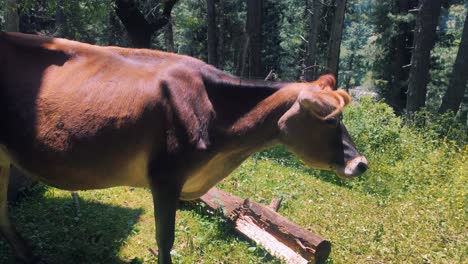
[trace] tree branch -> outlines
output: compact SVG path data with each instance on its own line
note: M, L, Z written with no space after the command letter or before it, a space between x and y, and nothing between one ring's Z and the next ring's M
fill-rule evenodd
M171 15L172 10L174 6L177 2L179 0L164 0L163 3L164 3L163 7L163 11L160 17L155 22L151 24L151 26L154 31L158 31L162 28L170 21Z
M163 11L159 18L154 22L147 21L145 17L138 8L134 0L115 0L116 6L115 10L117 15L125 27L127 31L133 47L142 48L150 48L151 40L152 35L157 31L161 30L170 20L172 9L178 0L163 0Z

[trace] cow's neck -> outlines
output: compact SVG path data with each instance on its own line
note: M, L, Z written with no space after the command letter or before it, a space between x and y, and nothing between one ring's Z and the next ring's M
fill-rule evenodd
M208 94L215 110L218 116L217 128L218 132L222 134L223 141L248 155L260 149L275 143L279 133L277 122L286 111L293 105L296 100L300 90L296 85L292 85L288 83L255 81L248 81L225 75L216 82L211 82L207 87Z

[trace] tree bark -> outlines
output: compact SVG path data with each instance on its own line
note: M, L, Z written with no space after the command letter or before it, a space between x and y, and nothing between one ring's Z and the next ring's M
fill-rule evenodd
M442 100L442 103L439 109L439 112L442 113L446 112L450 110L457 114L459 109L465 93L468 81L468 14L465 19L464 27L455 63L454 64L452 73L447 90Z
M435 44L436 32L437 27L442 4L442 0L420 0L419 11L416 21L414 48L411 61L411 66L408 83L407 107L407 111L411 114L417 111L422 107L425 106L427 87L429 81L430 59L431 51Z
M57 7L55 16L56 20L56 34L58 37L67 38L68 36L68 30L67 21L65 13L64 0L58 0L57 3Z
M357 47L355 45L351 45L350 49L351 51L347 69L347 74L345 74L344 83L344 89L347 91L349 91L353 68L354 64L355 56L354 51L355 51Z
M125 27L127 31L133 47L140 48L150 48L151 44L151 39L154 33L160 30L169 22L171 15L171 11L177 0L163 0L161 4L163 4L163 11L157 20L153 22L147 21L142 13L138 9L134 0L116 0L116 13Z
M6 1L5 12L5 30L8 32L18 32L19 30L19 19L18 8L18 4L16 0L4 0Z
M241 39L239 47L238 60L237 66L236 73L239 76L245 77L246 75L246 70L245 72L248 52L250 44L250 39L247 33L245 33Z
M408 22L399 22L397 35L394 40L395 56L392 67L393 77L390 81L390 86L389 103L397 113L403 112L406 102L406 82L408 79L409 70L403 66L410 64L411 60L411 51L408 47L412 46L410 28ZM412 6L410 6L410 0L398 0L398 13L401 15L406 15Z
M305 76L305 80L309 82L316 79L315 70L312 66L316 64L317 46L318 35L319 31L320 21L321 7L322 5L320 0L310 0L308 3L308 7L306 11L307 12L309 28L307 52L306 63L306 67Z
M223 70L224 66L224 34L225 28L226 26L224 12L225 14L225 5L224 0L219 0L218 13L219 28L218 33L218 68Z
M329 43L328 66L334 75L338 81L338 76L339 60L341 43L346 5L347 0L335 0L335 9L333 21L331 27L330 39Z
M261 59L261 53L263 41L262 34L262 14L263 0L247 0L247 16L246 31L250 44L248 45L249 49L249 78L255 78L263 77L263 71Z
M172 21L169 21L166 26L165 33L164 31L165 38L166 50L169 52L175 52L174 38L173 35L173 26Z
M217 51L218 53L217 44L217 40L218 42L216 28L217 28L216 23L216 11L215 0L206 0L207 8L207 24L208 56L208 63L217 67L218 65L218 60Z
M115 10L111 9L109 11L109 17L108 36L107 34L108 39L107 42L109 46L117 46L119 42L118 39L120 36L119 32L122 32L121 28L120 23L117 16L116 15Z

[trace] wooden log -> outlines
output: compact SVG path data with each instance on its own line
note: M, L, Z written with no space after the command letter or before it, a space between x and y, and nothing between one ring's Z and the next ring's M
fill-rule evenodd
M328 257L331 250L331 243L317 235L297 225L286 219L277 213L271 208L230 194L222 191L216 188L213 188L199 199L209 207L215 210L224 210L224 214L232 220L236 231L266 248L271 254L286 261L286 263L323 263Z
M275 211L276 213L279 209L282 201L282 198L278 199L272 199L271 203L270 203L269 207Z

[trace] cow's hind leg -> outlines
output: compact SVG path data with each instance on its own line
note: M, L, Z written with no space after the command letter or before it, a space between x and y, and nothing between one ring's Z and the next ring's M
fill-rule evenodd
M7 194L8 188L8 184L10 168L10 161L4 152L0 149L0 232L3 236L9 242L13 249L18 263L38 263L39 259L34 257L30 248L26 242L20 236L15 229L8 216Z

